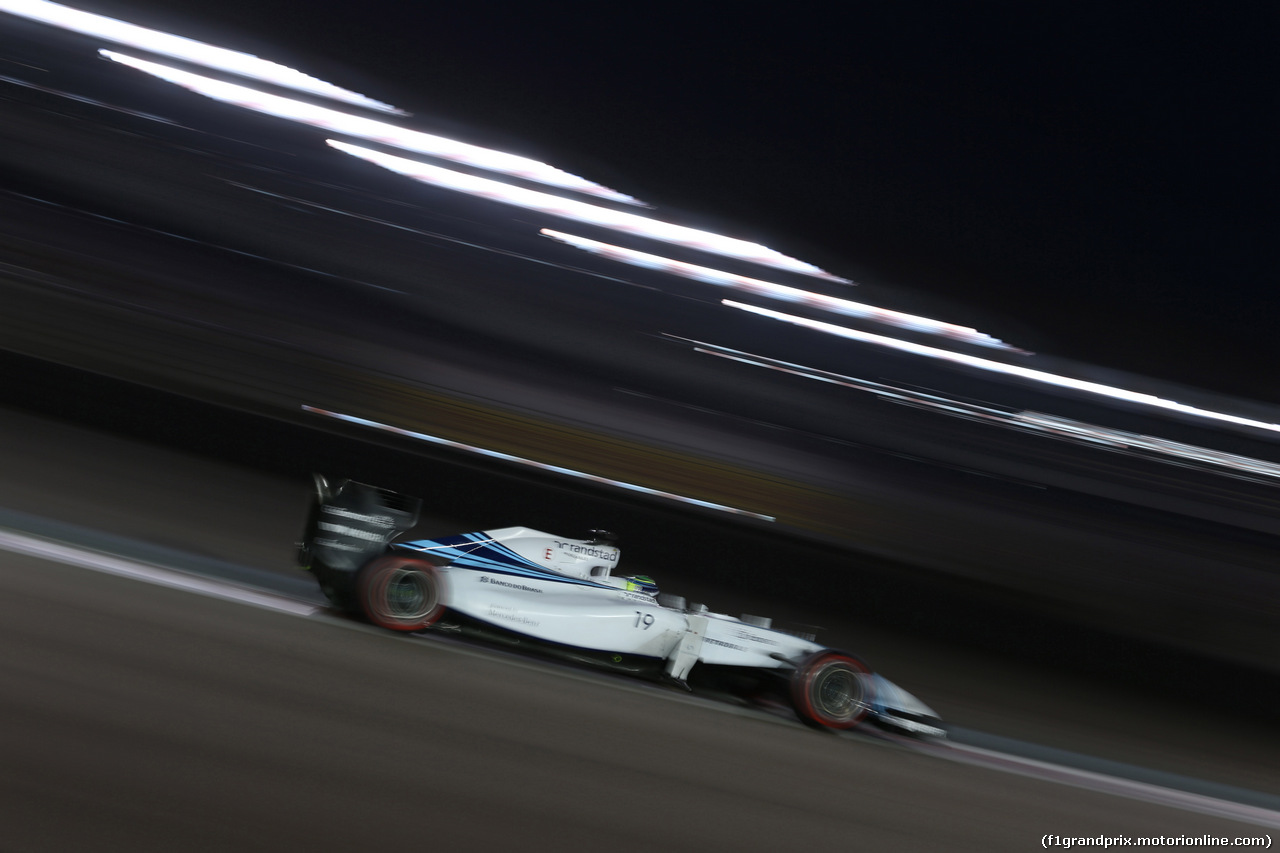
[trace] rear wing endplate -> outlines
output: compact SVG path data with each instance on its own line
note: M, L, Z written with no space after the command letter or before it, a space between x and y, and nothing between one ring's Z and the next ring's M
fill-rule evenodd
M349 480L331 483L321 475L315 474L311 507L299 552L299 564L309 569L315 561L337 571L356 571L370 559L382 553L396 536L417 524L421 506L421 499Z

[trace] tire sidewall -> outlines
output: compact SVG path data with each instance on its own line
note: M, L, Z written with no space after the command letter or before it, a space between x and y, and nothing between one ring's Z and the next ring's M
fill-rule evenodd
M805 724L831 729L848 729L857 726L869 713L872 701L871 669L858 658L841 652L825 651L814 655L801 664L792 676L791 687L792 701L798 715ZM840 672L848 673L860 685L860 693L853 713L843 716L836 716L823 706L819 694L824 682Z
M435 623L444 612L443 598L444 586L441 574L433 564L421 559L390 554L372 560L361 570L357 579L357 599L361 613L373 624L386 629L404 632L421 631ZM397 613L389 601L391 584L409 579L420 584L430 606L408 614Z

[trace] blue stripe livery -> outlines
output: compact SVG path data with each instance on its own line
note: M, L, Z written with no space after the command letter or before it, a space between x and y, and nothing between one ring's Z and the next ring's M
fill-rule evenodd
M547 570L499 542L491 539L482 533L468 533L431 540L420 540L396 544L392 547L430 554L447 561L450 565L509 575L525 577L561 583L611 589L614 587L587 580L572 578Z

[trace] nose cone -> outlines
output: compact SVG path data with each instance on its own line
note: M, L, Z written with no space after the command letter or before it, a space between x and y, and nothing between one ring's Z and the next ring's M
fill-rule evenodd
M937 713L913 695L879 674L872 676L874 691L873 712L875 721L882 726L904 733L923 737L946 738L946 732Z

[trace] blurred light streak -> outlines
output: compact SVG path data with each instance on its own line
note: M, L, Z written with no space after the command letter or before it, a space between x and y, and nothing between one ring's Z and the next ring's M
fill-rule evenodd
M345 276L316 268L303 266L279 259L257 254L196 238L144 225L128 220L109 216L82 208L8 190L1 191L38 204L74 211L78 215L114 223L128 229L149 232L180 241L192 243L241 256L265 261L269 263L301 271L305 273L357 284L394 293L403 293L391 287Z
M328 139L328 144L342 151L411 178L433 185L601 227L698 250L845 283L851 283L804 262L758 244L687 227L659 221L628 212L614 210L536 191L521 188Z
M295 90L384 112L402 115L408 114L392 106L317 79L296 70L249 54L218 47L183 37L145 28L107 17L75 9L45 0L0 0L0 10L21 17L157 54Z
M1273 432L1280 432L1280 425L1201 408L1134 391L999 362L989 359L963 354L847 328L728 300L722 300L722 304L755 314L821 332L922 356L948 361L962 365L1136 404L1149 406L1201 418Z
M439 437L392 426L356 416L333 412L303 404L301 410L350 423L381 430L405 437L512 463L613 487L700 507L770 522L776 521L776 517L667 492L536 461Z
M292 205L299 205L333 214L347 217L436 240L538 264L633 286L640 286L623 279L614 277L590 270L539 258L481 243L473 242L436 232L419 229L360 213L325 205L293 196L285 195L224 178L224 183L264 196L281 200ZM373 285L382 289L389 289L378 285Z
M1169 440L1102 427L1055 416L1028 411L1019 413L1013 419L1017 425L1032 430L1053 434L1057 437L1107 444L1121 444L1126 447L1230 469L1280 480L1280 465L1262 460Z
M909 330L939 335L968 343L1029 354L974 329L803 290L642 252L545 228L540 233L551 238L591 253L637 266L657 270L708 283L805 305L838 314L864 319Z
M31 89L71 100L76 102L122 113L136 117L177 127L186 127L171 120L158 116L110 104L94 99L0 74L0 81L22 87Z
M98 52L104 57L221 102L326 130L520 178L631 204L641 204L637 200L535 160L392 125L387 123L268 93L103 49Z
M696 352L871 393L888 401L937 410L946 415L990 423L1024 431L1044 434L1052 438L1102 446L1108 450L1125 453L1137 450L1280 480L1280 464L1183 443L1109 428L1057 416L1034 412L995 408L862 379L673 335L664 337L690 344Z

